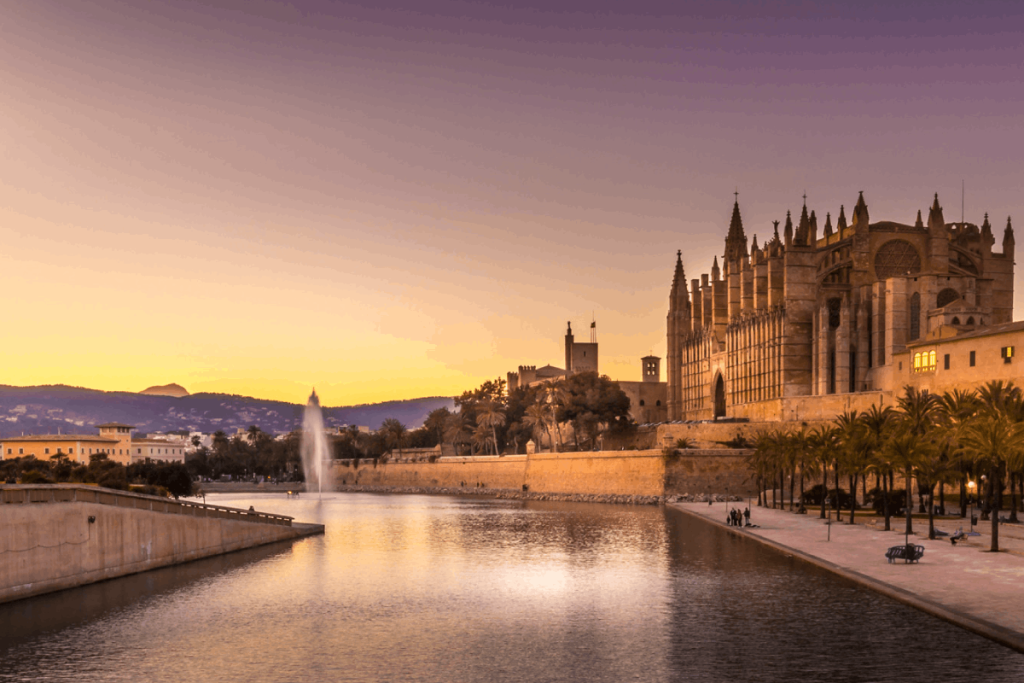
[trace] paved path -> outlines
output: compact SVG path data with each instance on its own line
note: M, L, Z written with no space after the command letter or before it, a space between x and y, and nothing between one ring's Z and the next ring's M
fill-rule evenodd
M1011 552L991 553L984 550L988 545L988 537L975 538L970 545L952 546L948 539L927 540L927 520L913 520L918 536L911 536L911 542L927 549L919 564L888 564L884 554L889 547L904 543L902 520L893 520L894 531L887 532L869 525L831 524L831 541L826 541L829 528L815 514L802 515L756 507L751 509L751 521L760 528L736 528L725 525L726 503L677 503L670 506L709 521L734 534L746 536L828 569L889 596L1000 642L1024 653L1024 556L1024 531L1004 525L1000 528L1000 541L1014 547ZM942 522L942 527L957 527L961 520ZM728 505L742 508L743 504L735 502Z

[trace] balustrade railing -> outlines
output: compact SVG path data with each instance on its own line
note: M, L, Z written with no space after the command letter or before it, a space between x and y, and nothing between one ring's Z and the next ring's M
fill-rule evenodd
M291 526L293 518L288 516L180 500L167 499L159 497L78 484L23 484L23 485L0 485L0 504L21 504L77 502L98 504L172 514Z

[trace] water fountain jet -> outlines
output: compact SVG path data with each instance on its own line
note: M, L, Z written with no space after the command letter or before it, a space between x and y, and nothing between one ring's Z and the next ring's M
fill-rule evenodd
M304 409L303 429L300 449L307 491L317 490L321 496L325 488L330 491L330 482L324 482L325 476L324 472L325 462L329 460L330 454L327 438L324 428L322 412L317 394L314 388Z

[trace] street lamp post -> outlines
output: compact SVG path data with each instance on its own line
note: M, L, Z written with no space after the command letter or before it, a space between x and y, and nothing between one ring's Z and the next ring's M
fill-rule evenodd
M824 502L827 518L826 524L827 528L827 541L830 541L831 523L831 515L830 500L826 494Z
M977 487L976 482L972 480L968 480L967 486L969 493L970 513L970 531L973 532L974 518L973 514L974 496L975 491Z

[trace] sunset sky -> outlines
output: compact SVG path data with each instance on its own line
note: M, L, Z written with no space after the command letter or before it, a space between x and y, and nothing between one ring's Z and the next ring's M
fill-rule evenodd
M176 381L192 391L219 391L301 402L314 384L326 406L458 393L523 364L563 364L562 337L568 319L582 338L596 315L603 372L616 379L640 380L640 356L665 353L665 315L676 251L681 248L688 277L698 277L721 252L736 189L747 233L762 240L804 194L821 219L865 193L872 220L912 221L938 191L947 220L959 220L963 179L967 220L979 223L988 211L1000 242L1007 215L1024 227L1024 2L501 2L183 2L5 0L0 9L0 278L3 284L1 385L65 384L128 391Z

